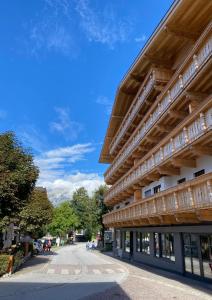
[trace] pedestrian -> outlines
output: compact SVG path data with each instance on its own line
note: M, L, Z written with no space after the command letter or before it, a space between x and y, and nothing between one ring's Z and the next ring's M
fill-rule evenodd
M92 250L95 250L96 246L95 247L95 243L96 242L92 241L92 245L91 246Z
M58 236L56 240L57 247L61 246L60 245L60 237Z
M51 240L49 238L47 245L48 252L49 251L51 251Z

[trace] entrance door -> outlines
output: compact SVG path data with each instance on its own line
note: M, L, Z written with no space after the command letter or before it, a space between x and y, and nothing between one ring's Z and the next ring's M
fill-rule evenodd
M212 235L200 235L200 242L202 261L202 268L203 274L202 274L205 278L212 279Z
M200 276L201 275L200 262L200 257L198 243L198 235L186 233L184 235L183 233L184 249L184 256L185 272L191 273L191 274Z

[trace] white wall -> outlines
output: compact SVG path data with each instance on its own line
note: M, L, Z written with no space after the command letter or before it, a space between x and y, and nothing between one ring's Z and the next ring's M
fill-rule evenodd
M203 169L205 169L205 173L209 173L212 172L212 157L210 156L204 155L196 160L196 168L181 167L180 171L180 175L172 176L165 176L160 178L160 180L153 182L149 185L143 188L142 189L142 196L144 199L145 195L145 191L151 189L152 193L150 194L154 195L153 188L158 185L161 185L161 191L165 190L178 184L177 181L182 178L186 178L186 182L194 178L194 173Z
M114 210L124 208L122 207L126 207L125 203L129 202L127 205L131 204L134 200L134 196L131 197L126 199L122 202L121 202L114 206Z

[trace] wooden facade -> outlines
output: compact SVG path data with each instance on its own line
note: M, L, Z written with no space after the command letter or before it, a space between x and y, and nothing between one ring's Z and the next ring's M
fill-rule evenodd
M173 226L198 226L199 232L204 225L209 223L209 234L211 229L211 240L212 238L212 73L212 0L179 0L174 2L170 9L160 23L119 85L99 161L110 164L104 175L105 181L110 187L104 198L105 204L111 208L110 212L103 217L104 226L123 232L124 236L132 227L132 237L136 230L149 230L155 226L166 226L167 230ZM139 257L133 249L134 256ZM180 240L178 235L178 245Z

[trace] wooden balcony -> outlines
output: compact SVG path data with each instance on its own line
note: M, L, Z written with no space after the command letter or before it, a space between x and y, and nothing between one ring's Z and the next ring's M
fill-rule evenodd
M161 91L166 83L168 82L171 77L172 73L170 70L162 68L152 68L146 77L138 92L135 97L135 98L130 107L128 112L122 122L118 131L112 141L110 147L110 154L113 154L116 148L120 142L124 143L123 139L128 135L129 136L132 132L134 127L142 118L145 113ZM142 115L140 113L142 109Z
M210 67L212 51L212 46L211 25L210 25L200 38L184 63L176 73L161 95L139 124L133 134L116 157L111 165L105 173L105 181L109 184L113 184L121 174L125 173L127 169L133 165L133 157L141 157L163 138L173 128L179 124L185 116L189 114L189 103L194 102L198 105L211 90L211 83L212 79ZM187 92L194 89L195 93Z
M103 223L108 227L129 227L158 225L190 223L198 223L206 221L212 221L212 173L204 175L185 183L156 194L155 195L140 201L134 203L129 206L109 213L103 216Z
M195 111L192 115L188 117L164 139L139 161L137 163L130 171L112 186L106 194L104 200L107 205L111 206L132 195L135 190L147 185L165 175L173 175L180 174L180 166L193 166L197 157L200 155L207 154L212 155L212 97L208 99L206 99L203 106Z

